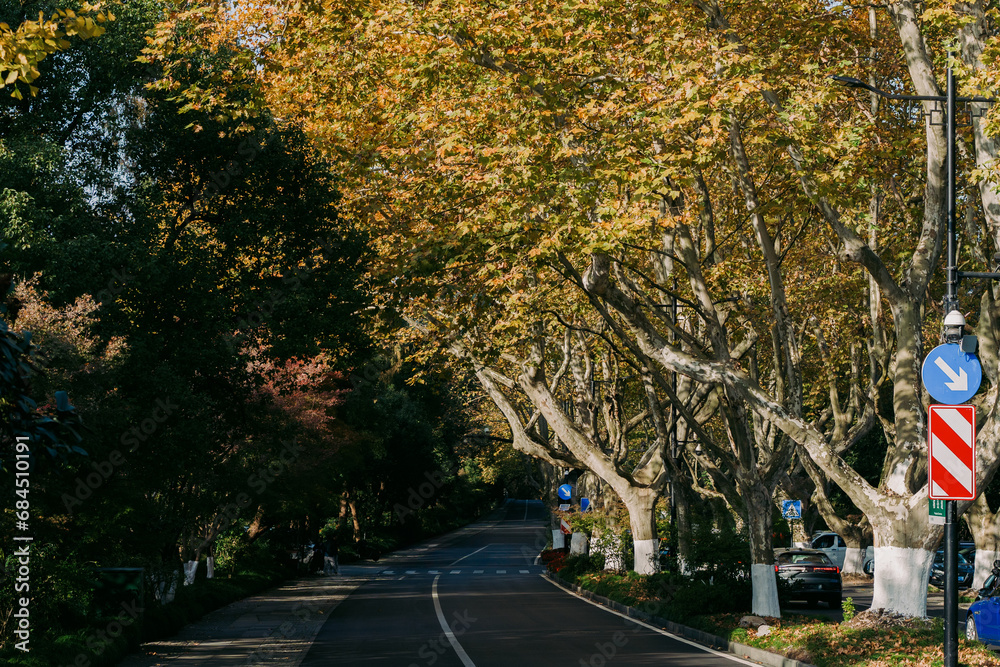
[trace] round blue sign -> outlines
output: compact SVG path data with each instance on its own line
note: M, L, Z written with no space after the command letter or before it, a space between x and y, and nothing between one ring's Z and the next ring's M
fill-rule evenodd
M976 355L963 352L959 344L942 344L933 349L926 357L922 366L922 381L930 396L940 403L952 405L964 403L976 394L982 382L982 367Z
M570 500L572 493L572 486L568 484L564 484L558 487L558 495L560 499L565 500Z

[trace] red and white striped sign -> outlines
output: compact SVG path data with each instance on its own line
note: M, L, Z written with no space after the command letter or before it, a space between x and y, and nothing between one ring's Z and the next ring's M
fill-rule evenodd
M975 405L930 405L928 418L929 438L929 497L933 499L956 500L972 500L976 499L975 480Z

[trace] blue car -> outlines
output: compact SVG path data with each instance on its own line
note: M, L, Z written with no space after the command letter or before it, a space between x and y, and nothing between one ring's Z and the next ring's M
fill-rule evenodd
M1000 644L1000 561L995 561L992 574L986 581L984 586L978 593L975 601L968 610L966 621L966 638L971 641L979 641L989 644Z

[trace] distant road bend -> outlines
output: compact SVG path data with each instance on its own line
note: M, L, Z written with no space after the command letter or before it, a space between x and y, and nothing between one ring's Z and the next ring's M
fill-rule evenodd
M709 649L566 593L541 576L544 568L536 558L546 541L547 513L541 501L510 500L487 519L389 559L376 579L360 587L331 613L302 663L303 667L336 666L436 667L633 666L729 667L756 664L731 655Z

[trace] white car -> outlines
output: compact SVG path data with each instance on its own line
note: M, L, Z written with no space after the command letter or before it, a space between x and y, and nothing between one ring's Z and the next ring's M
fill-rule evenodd
M817 550L821 551L839 568L843 567L846 554L846 544L840 536L831 532L823 532L815 534L811 541L811 548Z

